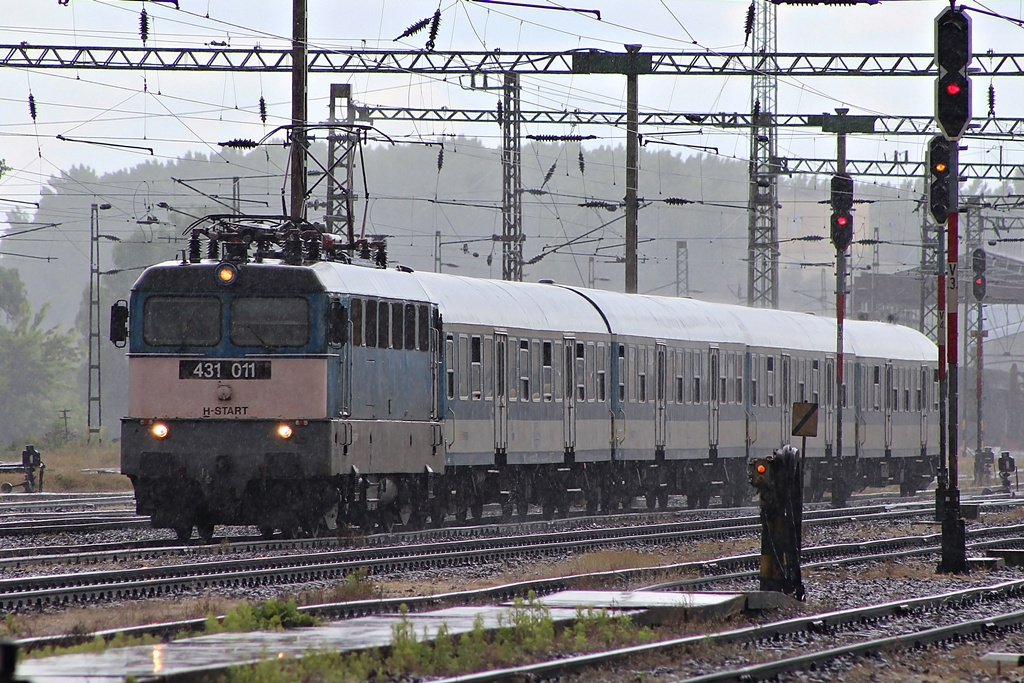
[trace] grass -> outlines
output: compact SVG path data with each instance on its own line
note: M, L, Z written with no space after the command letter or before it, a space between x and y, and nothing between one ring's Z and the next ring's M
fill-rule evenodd
M130 491L132 487L128 478L118 473L120 466L120 450L118 444L109 442L91 443L73 441L51 450L39 449L46 468L43 477L43 490L47 492L93 492ZM21 448L10 451L0 452L0 461L21 462ZM11 477L9 481L16 484L21 481Z

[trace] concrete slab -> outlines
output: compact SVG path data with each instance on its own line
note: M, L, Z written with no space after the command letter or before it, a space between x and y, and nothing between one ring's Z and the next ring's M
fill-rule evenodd
M40 683L108 683L129 678L141 682L217 669L227 665L241 665L273 657L286 658L302 656L311 649L347 652L390 645L394 628L402 619L402 615L379 615L346 620L315 627L276 632L220 633L153 645L111 649L101 653L72 654L24 661L17 667L17 677ZM453 636L471 631L479 615L485 629L491 630L510 622L513 608L508 606L481 606L477 607L458 607L405 615L420 639L433 639L443 623ZM576 619L576 609L549 608L549 614L555 622L568 623Z
M592 591L568 590L538 598L539 603L552 608L580 607L616 611L645 612L654 620L673 618L680 620L692 620L718 618L742 611L746 604L746 595L741 593L709 593L654 591Z

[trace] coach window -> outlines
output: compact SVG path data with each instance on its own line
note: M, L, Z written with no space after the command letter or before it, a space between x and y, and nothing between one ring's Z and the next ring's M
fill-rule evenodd
M581 342L576 343L575 362L576 398L577 402L584 402L587 398L585 373L586 367L586 345Z
M519 393L519 362L520 354L515 350L519 347L517 341L514 337L509 337L507 346L509 355L508 366L508 380L509 400L517 400Z
M675 375L675 391L677 404L684 404L688 402L685 392L686 388L684 374L686 371L686 364L690 356L689 351L678 350L676 365L674 369Z
M619 343L617 352L618 356L617 365L618 363L618 399L620 403L624 403L626 400L626 374L625 351L625 346Z
M635 345L630 345L628 349L629 378L633 379L632 386L629 392L631 404L637 402L638 398L638 389L639 383L637 380L638 371L637 348Z
M880 366L877 365L873 366L872 389L873 406L876 411L880 409L881 385L881 373Z
M758 392L760 367L760 354L751 354L750 385L750 400L751 406L755 407L759 405L760 396Z
M553 399L554 384L553 369L553 361L552 344L549 340L542 343L542 375L541 380L542 384L543 400L550 403Z
M811 402L815 404L819 404L820 388L820 362L817 358L811 361L811 369L812 373L811 380Z
M531 385L533 388L532 400L537 402L541 400L541 350L541 345L539 340L533 340L531 346L532 346L531 363Z
M639 402L643 403L647 402L647 378L649 366L649 350L647 346L639 346L637 352L637 397Z
M267 349L282 347L299 347L308 344L310 337L310 317L308 300L297 297L238 297L231 302L230 338L233 344L244 347L260 347Z
M377 347L377 326L378 302L373 299L367 299L365 306L365 346L370 347Z
M553 398L555 402L561 402L563 395L563 368L565 360L565 350L555 351L556 345L560 348L564 345L564 341L560 344L556 342L551 342L552 377L553 391Z
M350 319L352 327L352 344L355 348L363 345L363 301L357 298L353 298L350 303Z
M458 371L459 398L465 400L469 398L470 357L469 352L469 336L461 333L458 337L458 361L457 365Z
M597 358L596 362L597 366L597 393L596 400L603 403L606 402L606 373L607 361L606 346L602 343L597 344Z
M445 345L446 390L447 398L454 399L455 395L455 360L454 355L455 349L454 338L450 334L446 336Z
M147 344L157 346L215 346L221 341L221 301L214 297L188 297L150 296L145 303L143 317L143 339Z
M416 350L417 346L416 341L417 321L416 314L416 306L413 304L404 304L404 349L411 351Z
M520 400L529 402L531 398L530 389L530 362L529 339L520 339L519 356L519 370Z
M470 339L470 397L474 400L480 400L482 397L482 382L483 378L482 357L482 341L480 335L473 335Z
M736 403L742 405L743 403L743 393L744 371L743 365L744 359L744 355L740 353L735 355L735 364L736 374L735 379Z
M797 400L800 402L806 402L806 386L807 364L806 360L800 360L796 362L797 384Z
M703 401L701 381L703 366L703 356L702 352L696 351L691 353L692 397L691 397L693 405L701 405Z
M775 375L775 357L770 355L765 358L766 364L766 385L767 407L775 407L776 376Z
M495 373L493 368L489 369L484 369L484 399L489 401L493 400L494 386L494 377ZM484 338L484 359L495 359L493 347L493 337L487 334Z
M909 369L903 369L904 387L904 411L909 413L911 402L911 393L912 375Z

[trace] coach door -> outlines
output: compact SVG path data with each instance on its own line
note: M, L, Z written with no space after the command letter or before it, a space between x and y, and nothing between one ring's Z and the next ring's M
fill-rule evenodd
M709 394L709 452L716 453L719 440L720 395L719 349L712 346L709 350L709 374L708 378Z
M886 362L884 372L884 388L885 396L883 401L884 407L884 423L885 453L891 452L893 424L893 411L897 408L898 394L895 382L894 368L891 362Z
M494 435L496 452L507 450L508 432L507 349L508 339L507 334L496 332L494 340L494 360L493 365L495 394L494 395Z
M835 430L834 426L835 422L835 412L837 403L836 396L836 367L835 358L827 357L825 364L825 386L820 394L825 396L824 417L824 429L823 433L826 446L830 446L833 443Z
M575 448L576 434L576 383L575 376L576 340L570 336L563 339L563 353L564 363L563 367L564 379L563 426L564 446L567 450Z
M792 403L791 380L790 368L791 366L791 356L783 354L780 359L781 363L781 373L780 377L781 383L780 396L781 402L781 433L783 442L788 442L792 429L791 417Z
M656 380L655 399L656 403L655 426L655 449L664 451L666 443L666 422L667 416L666 403L667 383L666 352L666 344L659 341L656 345Z
M917 398L916 407L920 421L920 436L921 452L926 453L929 440L928 427L929 412L931 407L931 396L929 390L932 384L932 369L928 366L922 366L920 370L920 383L916 393Z

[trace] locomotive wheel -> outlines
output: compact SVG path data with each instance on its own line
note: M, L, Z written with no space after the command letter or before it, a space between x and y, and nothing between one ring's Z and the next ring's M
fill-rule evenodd
M665 510L668 508L668 500L669 494L667 489L660 489L657 493L657 504L660 509Z
M470 512L474 521L478 522L482 522L483 518L483 501L479 501L471 504L470 508Z
M549 521L554 518L555 510L555 504L549 501L545 501L542 506L542 512L544 520Z
M686 495L686 503L687 509L694 510L699 506L698 494L691 490Z
M198 534L203 543L208 545L212 543L214 534L214 524L205 522L197 525Z
M646 506L648 510L652 510L656 508L657 502L657 494L653 492L647 492L645 495L645 500Z
M259 529L261 536L264 540L269 540L273 538L275 530L273 526L265 525L260 525Z
M181 542L186 542L190 540L192 533L192 525L184 526L186 525L179 525L174 527L174 531L176 535L177 540Z

